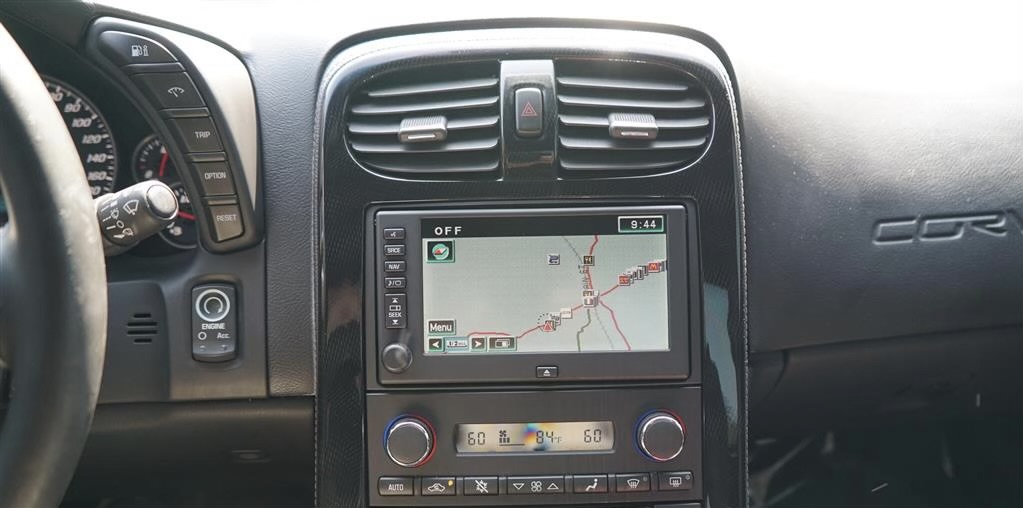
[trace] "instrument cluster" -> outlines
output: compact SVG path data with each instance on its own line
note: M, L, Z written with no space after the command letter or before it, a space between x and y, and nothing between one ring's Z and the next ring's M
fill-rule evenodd
M157 179L169 185L178 197L180 211L177 219L159 234L143 243L134 253L144 256L168 255L194 249L198 243L195 216L177 170L163 142L127 97L79 55L46 39L26 34L19 38L23 44L23 49L36 66L80 156L86 180L94 198L113 192L142 181ZM0 225L7 221L6 207L0 194Z

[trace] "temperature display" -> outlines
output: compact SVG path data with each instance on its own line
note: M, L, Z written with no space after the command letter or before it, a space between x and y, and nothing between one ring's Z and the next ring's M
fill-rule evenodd
M594 452L611 451L614 447L614 427L611 421L598 421L594 422L555 422L492 424L457 424L456 452L461 453L548 453L571 452Z

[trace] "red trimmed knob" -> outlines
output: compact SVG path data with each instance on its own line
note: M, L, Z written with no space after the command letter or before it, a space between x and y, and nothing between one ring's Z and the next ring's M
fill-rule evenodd
M427 422L416 417L406 416L395 420L388 428L385 435L385 447L388 457L395 463L403 467L414 468L426 463L432 457L435 438L432 428Z

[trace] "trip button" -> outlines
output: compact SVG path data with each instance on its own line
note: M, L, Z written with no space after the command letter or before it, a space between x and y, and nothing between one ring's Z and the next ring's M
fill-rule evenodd
M104 55L117 65L121 66L144 63L170 63L178 61L164 46L148 38L133 34L116 31L106 31L99 35L99 46Z
M630 474L616 474L616 491L620 493L625 492L646 492L650 490L650 475L647 473L634 473Z
M244 232L244 228L239 207L237 204L228 204L226 205L213 205L207 206L210 222L213 227L213 236L215 241L221 242L241 236Z
M380 477L378 480L378 493L382 496L414 496L414 477Z
M192 165L196 178L199 183L200 191L203 196L227 196L235 194L233 179L230 167L226 161L220 161L218 162L209 162L197 163Z
M138 84L146 95L159 109L178 108L197 108L206 106L195 85L187 73L179 72L177 73L156 73L138 74L132 77L133 81Z
M209 152L222 151L222 147L218 133L212 119L208 117L200 118L179 118L168 120L169 125L179 141L183 143L187 152Z

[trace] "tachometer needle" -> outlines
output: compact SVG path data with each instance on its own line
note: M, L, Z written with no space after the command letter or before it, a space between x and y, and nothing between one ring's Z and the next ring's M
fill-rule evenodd
M162 178L164 177L166 167L169 157L169 153L165 151L162 155L160 162L158 174L159 177Z
M194 215L190 213L179 210L178 212L178 216L185 219L190 220L195 220L195 215Z

